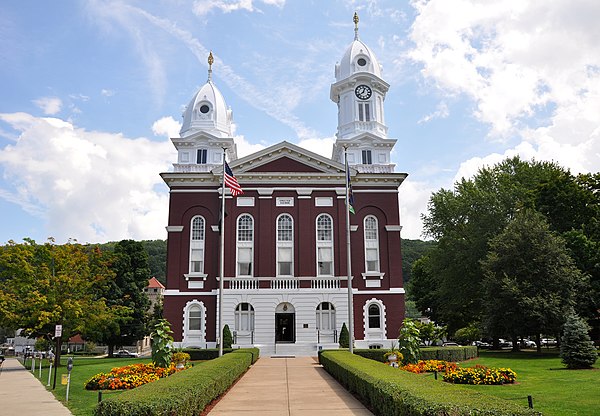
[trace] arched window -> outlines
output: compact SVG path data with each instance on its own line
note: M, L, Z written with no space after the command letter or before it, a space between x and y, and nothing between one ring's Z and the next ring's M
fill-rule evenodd
M378 304L373 303L369 305L368 310L368 325L370 329L381 328L381 310Z
M333 222L331 217L326 214L322 214L317 217L316 231L317 237L317 242L316 246L317 250L317 276L334 276L333 263Z
M253 218L247 214L243 214L238 217L237 226L237 276L243 276L245 277L252 276L253 270L253 249L254 235Z
M194 216L191 221L190 244L190 256L189 273L202 274L204 273L204 258L205 236L205 221L203 217L199 216Z
M380 272L379 251L378 224L377 218L371 215L364 218L364 236L365 258L365 270L367 273L372 272Z
M202 327L202 312L200 306L196 305L192 305L188 310L188 317L189 321L188 330L191 331L201 331Z
M239 332L240 331L254 331L254 309L252 305L248 303L241 303L236 306L235 312L235 330Z
M293 238L294 234L293 225L293 220L291 216L287 214L281 214L277 220L277 251L276 255L277 269L277 276L293 276Z
M333 304L329 302L322 302L317 306L316 313L316 326L317 330L324 331L333 331L336 327L336 319L335 308Z

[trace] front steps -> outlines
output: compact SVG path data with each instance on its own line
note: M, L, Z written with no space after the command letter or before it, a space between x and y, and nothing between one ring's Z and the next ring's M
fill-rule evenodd
M319 349L338 349L340 344L334 343L323 343L319 344L315 343L278 343L269 345L263 344L255 344L253 347L260 348L260 355L264 357L283 358L306 357L317 357ZM233 348L237 348L252 347L251 345L233 345Z

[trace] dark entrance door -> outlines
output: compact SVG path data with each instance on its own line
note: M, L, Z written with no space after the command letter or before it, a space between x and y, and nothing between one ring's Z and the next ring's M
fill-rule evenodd
M295 342L295 335L294 331L295 325L295 313L275 313L275 342L289 342L291 343Z

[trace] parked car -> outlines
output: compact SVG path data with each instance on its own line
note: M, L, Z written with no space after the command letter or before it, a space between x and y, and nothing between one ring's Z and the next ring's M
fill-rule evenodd
M527 348L537 348L537 346L536 342L530 340L524 339L526 340L522 340L521 343L522 347Z
M471 344L474 346L476 346L479 348L488 349L492 347L492 345L486 342L482 341L475 341Z
M543 338L541 341L541 345L544 346L556 346L557 344L557 343L556 339L550 338Z
M113 355L118 358L138 358L139 356L139 354L134 352L132 352L125 350L119 350Z
M460 345L454 342L444 342L442 346L444 347L453 346L458 346Z

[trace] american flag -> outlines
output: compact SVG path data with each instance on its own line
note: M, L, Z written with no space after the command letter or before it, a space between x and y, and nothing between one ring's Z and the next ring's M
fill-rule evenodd
M239 184L227 162L225 162L225 184L230 190L233 197L243 194L243 190Z

